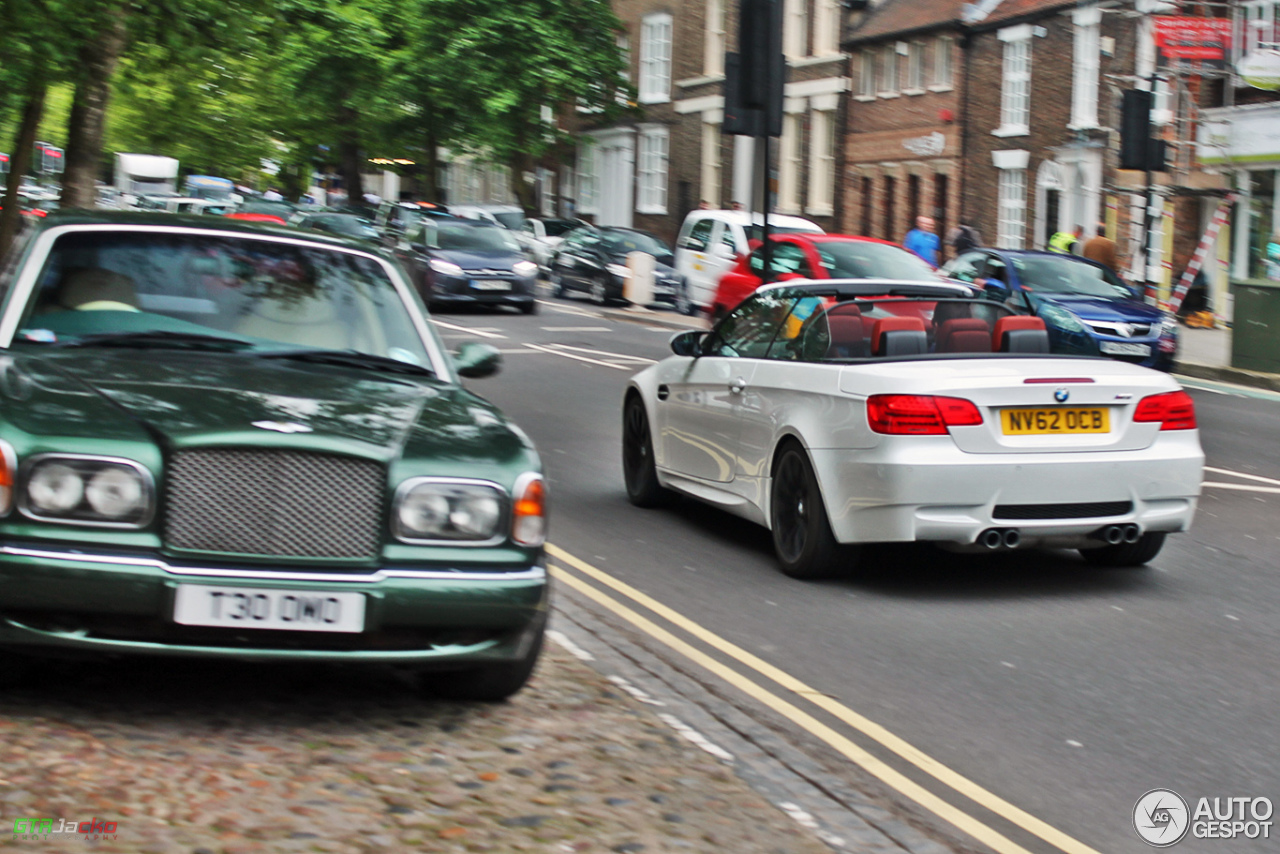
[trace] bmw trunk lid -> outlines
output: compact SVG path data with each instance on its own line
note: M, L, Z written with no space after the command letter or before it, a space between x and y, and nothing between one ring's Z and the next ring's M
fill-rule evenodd
M1153 444L1161 429L1160 423L1136 423L1132 417L1141 398L1179 389L1178 383L1162 373L1106 359L1088 358L993 358L989 357L900 361L843 368L840 390L856 395L889 394L933 395L962 398L975 404L982 415L982 424L950 427L948 431L960 450L971 453L1042 453L1140 450Z

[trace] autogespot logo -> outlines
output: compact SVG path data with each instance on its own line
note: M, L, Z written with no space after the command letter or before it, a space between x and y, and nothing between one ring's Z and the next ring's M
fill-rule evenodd
M1142 796L1135 805L1132 818L1135 829L1143 840L1154 847L1169 847L1181 841L1188 831L1190 818L1187 804L1183 798L1169 789L1153 789Z

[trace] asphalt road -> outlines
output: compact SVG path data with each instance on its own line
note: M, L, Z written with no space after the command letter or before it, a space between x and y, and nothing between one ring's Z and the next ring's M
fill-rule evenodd
M1280 803L1280 432L1280 396L1247 396L1192 390L1208 460L1207 485L1194 530L1173 537L1147 569L1104 570L1088 567L1073 553L1022 552L999 556L955 556L922 546L874 549L854 577L816 584L788 580L777 571L765 530L686 500L656 512L634 509L626 500L620 465L620 403L629 373L665 356L670 330L602 319L587 302L552 300L536 315L467 313L437 317L449 344L479 337L506 353L502 375L469 384L501 407L538 443L548 471L553 505L552 542L853 710L987 790L1070 837L1056 843L982 807L834 719L823 721L1027 851L1132 852L1148 850L1130 824L1135 801L1150 789L1167 786L1188 799L1265 796ZM759 718L795 731L795 742L853 781L867 775L835 758L818 740L759 705ZM1269 841L1184 839L1178 852L1275 851L1275 832ZM986 850L962 831L913 805L956 848ZM718 696L749 711L754 699L725 685ZM870 784L892 800L893 788Z

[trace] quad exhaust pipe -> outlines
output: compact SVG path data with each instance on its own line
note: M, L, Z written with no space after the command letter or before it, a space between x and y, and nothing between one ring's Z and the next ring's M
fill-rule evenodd
M1105 526L1094 533L1094 537L1103 541L1109 545L1117 545L1123 543L1131 544L1137 542L1142 536L1141 528L1134 523Z
M1021 536L1017 529L1005 529L993 528L983 531L978 538L978 543L990 550L1009 549L1017 548L1021 540Z

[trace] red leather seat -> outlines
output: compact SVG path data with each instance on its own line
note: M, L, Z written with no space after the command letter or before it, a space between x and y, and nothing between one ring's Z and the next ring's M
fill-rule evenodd
M942 353L973 352L991 352L992 346L991 331L986 321L978 318L955 318L944 321L939 328L936 341L936 352Z
M926 330L924 319L917 317L900 317L881 317L875 321L872 334L872 354L878 356L908 355L926 352L927 346Z
M992 349L997 352L1049 352L1049 344L1047 330L1044 322L1040 317L1024 316L1006 316L1000 318L996 323L992 338Z
M857 306L850 305L840 307L828 313L827 319L830 338L826 358L853 358L866 356L866 347L863 332L863 319Z

